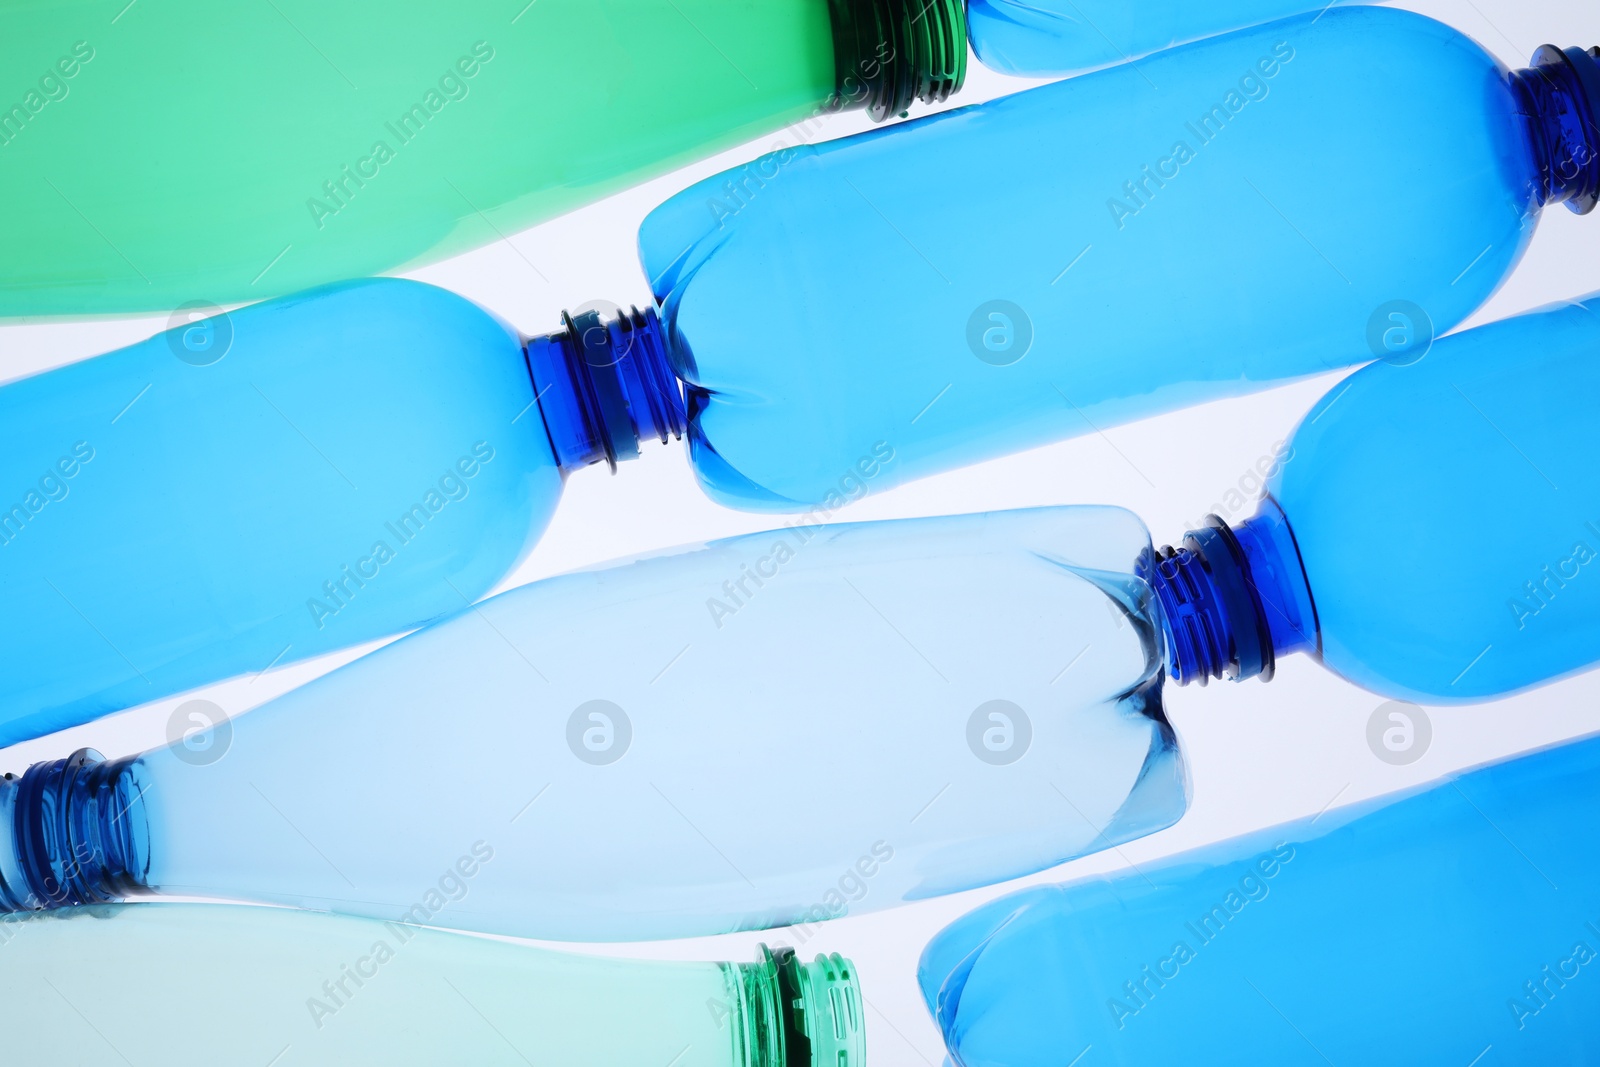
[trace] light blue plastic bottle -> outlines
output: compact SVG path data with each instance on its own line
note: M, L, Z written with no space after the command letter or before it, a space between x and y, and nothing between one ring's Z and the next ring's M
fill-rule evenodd
M183 904L110 906L0 923L0 1000L6 1004L6 1037L14 1060L54 1067L101 1067L108 1062L188 1067L240 1064L345 1067L356 1064L526 1067L530 1064L579 1064L596 1067L860 1067L865 1061L863 1004L854 965L835 954L803 963L792 950L759 948L757 963L646 961L579 955L389 922L344 918L289 909Z
M1420 308L1436 334L1455 326L1494 292L1520 256L1545 204L1590 210L1600 186L1594 115L1600 111L1600 61L1580 49L1540 49L1530 70L1509 71L1462 33L1411 12L1382 8L1338 8L1168 50L1149 59L839 141L781 151L689 187L644 220L639 246L688 395L690 436L699 474L716 498L738 506L792 509L828 499L880 441L893 446L897 458L880 487L1182 406L1373 358L1396 301Z
M1134 573L1151 546L1140 522L1119 509L1061 508L873 524L801 525L526 585L405 638L263 706L168 747L111 762L85 751L0 780L0 910L18 911L156 894L281 903L436 926L554 939L623 940L698 935L793 924L798 948L821 920L1004 880L1151 832L1176 820L1187 802L1184 770L1158 698L1161 667L1146 586Z
M639 437L666 439L682 430L680 401L661 360L628 356L653 311L600 326L591 313L556 334L528 341L478 306L437 288L394 279L335 285L183 324L133 346L0 387L0 737L0 746L216 680L345 647L421 625L479 599L518 563L550 519L566 474L592 463L637 455Z
M1457 775L1411 795L1351 806L1187 853L1134 873L1028 890L987 904L939 933L923 954L918 979L957 1066L1042 1067L1071 1061L1110 1065L1236 1062L1240 1057L1290 1067L1336 1064L1589 1064L1600 1057L1600 839L1592 815L1600 801L1600 736Z
M1299 0L1217 0L1199 5L1178 0L970 0L967 11L970 44L983 64L1002 73L1024 76L1064 76L1136 59L1168 47L1306 12L1318 12L1331 4Z

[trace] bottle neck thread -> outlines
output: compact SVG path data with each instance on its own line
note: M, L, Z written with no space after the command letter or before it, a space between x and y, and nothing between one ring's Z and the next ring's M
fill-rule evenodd
M1291 528L1278 505L1269 496L1257 515L1233 528L1217 516L1208 516L1205 527L1187 533L1179 547L1163 546L1145 560L1140 572L1153 589L1160 610L1168 674L1179 685L1225 677L1238 681L1254 677L1271 680L1278 656L1296 651L1320 652L1320 637L1314 604Z
M654 307L642 312L635 308L606 320L595 310L563 314L563 330L527 339L524 350L537 401L560 468L566 473L604 460L614 472L617 462L638 457L640 440L655 437L663 443L681 437L686 428L685 408L678 379L670 366L668 341Z
M800 963L792 949L783 948L774 953L762 944L758 963L731 965L739 1014L738 1039L741 1055L736 1058L742 1067L861 1067L865 1062L865 1035L861 996L853 964L838 955L819 955L813 963Z
M1600 202L1600 110L1600 49L1561 48L1544 44L1533 55L1530 66L1511 73L1511 82L1520 97L1528 121L1532 148L1540 176L1542 204L1564 202L1574 213L1588 213Z
M830 0L836 72L835 92L827 107L831 110L864 109L876 123L905 112L914 100L938 104L960 89L966 73L967 35L965 0Z
M102 903L122 899L146 885L149 860L149 821L143 798L146 788L142 761L137 756L109 762L92 749L81 749L64 759L34 764L20 777L9 775L0 780L0 911L17 912Z

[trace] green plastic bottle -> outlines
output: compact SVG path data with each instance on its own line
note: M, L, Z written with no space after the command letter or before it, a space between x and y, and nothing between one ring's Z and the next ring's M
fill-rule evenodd
M0 317L175 311L186 304L247 302L339 279L405 269L479 246L702 156L794 124L793 144L809 119L832 109L865 108L877 119L901 112L916 98L935 103L959 87L965 72L965 15L962 0L347 0L275 0L237 5L197 0L0 0L0 204Z
M101 1067L119 1063L195 1067L229 1064L330 1067L358 1064L613 1067L863 1067L863 1004L853 965L835 954L802 964L790 950L766 951L753 963L642 961L572 954L413 926L284 909L195 904L136 904L0 923L0 992L7 1057L20 1063ZM441 882L454 877L452 899L470 893L471 882L447 867Z

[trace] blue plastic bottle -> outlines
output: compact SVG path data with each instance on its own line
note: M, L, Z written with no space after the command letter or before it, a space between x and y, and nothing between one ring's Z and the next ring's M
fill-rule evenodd
M1593 427L1587 399L1600 385L1600 293L1466 331L1425 348L1404 346L1405 328L1397 324L1393 359L1364 368L1330 391L1298 426L1258 514L1231 529L1219 521L1188 536L1147 569L1161 604L1170 672L1178 682L1221 676L1270 678L1276 657L1295 650L1316 653L1330 669L1377 693L1431 703L1471 702L1496 697L1585 669L1600 655L1600 473L1580 446Z
M1305 0L1217 0L1199 5L1178 0L970 0L967 11L970 41L981 63L1003 73L1025 76L1064 76L1136 59L1167 47L1330 6Z
M1340 1064L1589 1064L1600 1056L1600 839L1592 816L1600 802L1600 736L1457 775L1412 795L1352 806L1187 853L1132 874L1028 890L987 904L943 930L924 951L918 979L957 1066L1040 1067L1072 1061L1110 1065L1238 1062L1244 1049L1253 1062L1312 1067Z
M528 343L486 311L441 289L395 279L330 286L175 327L142 343L0 387L0 737L5 745L211 681L345 647L420 625L478 599L513 568L547 524L566 474L593 462L637 456L640 438L667 439L682 429L681 402L659 355L645 358L653 311L599 326L593 314Z
M827 499L878 441L890 444L898 457L883 486L1163 411L1374 358L1372 335L1398 300L1420 308L1437 334L1455 326L1495 290L1521 255L1543 206L1560 201L1587 212L1600 189L1595 116L1600 110L1600 64L1590 52L1541 48L1531 69L1510 72L1464 35L1417 14L1385 8L1338 8L1168 50L1149 59L835 142L781 151L686 189L645 219L639 246L687 392L697 471L715 496L737 506L788 509Z
M554 939L636 940L797 924L797 948L821 920L1008 879L1170 825L1187 801L1183 766L1159 702L1160 663L1146 585L1134 573L1151 544L1140 522L1119 509L1059 508L895 522L792 527L522 586L403 639L250 712L165 748L108 762L87 751L0 780L0 912L163 894L288 904L445 927ZM440 882L460 861L476 867L469 894Z

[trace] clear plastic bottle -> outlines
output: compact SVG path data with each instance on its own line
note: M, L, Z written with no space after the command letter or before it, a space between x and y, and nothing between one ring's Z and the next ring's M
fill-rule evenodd
M1600 192L1600 61L1583 50L1540 49L1531 68L1510 72L1463 34L1417 14L1386 8L1338 8L1168 50L1141 61L839 141L779 152L684 190L645 219L639 246L687 392L697 470L717 499L742 507L790 509L823 501L875 442L891 443L898 459L880 487L1140 417L1373 358L1396 301L1417 308L1437 335L1456 325L1493 293L1519 258L1544 206L1558 201L1587 212Z
M1592 815L1600 799L1600 738L1593 737L1452 777L1417 793L1342 808L1144 866L1138 873L1031 889L984 905L938 934L923 954L918 977L956 1065L1026 1067L1061 1064L1092 1045L1094 1062L1111 1065L1236 1062L1242 1047L1258 1062L1323 1067L1328 1063L1443 1064L1588 1064L1600 1059L1600 984L1590 972L1600 966L1600 841Z
M868 108L877 119L902 112L914 99L941 100L961 84L966 57L963 4L948 0L602 0L577 4L350 0L332 5L305 0L239 5L185 0L112 9L92 0L0 7L0 68L14 73L0 101L0 200L7 204L6 241L0 248L0 317L167 310L192 300L223 305L262 299L331 281L420 265L487 243L695 159L839 108Z
M1006 74L1025 76L1064 76L1138 59L1160 49L1307 12L1318 12L1332 4L1300 0L1218 0L1200 5L1179 0L969 0L967 15L972 46L983 65Z
M150 903L0 923L0 998L7 1006L6 1036L12 1055L24 1062L99 1067L109 1061L191 1067L233 1063L476 1065L581 1064L597 1067L860 1067L865 1062L863 1004L853 964L834 954L801 964L790 950L766 952L754 964L639 961L576 955L424 928L271 908ZM451 883L470 893L473 876L465 873Z
M481 597L514 567L546 525L569 471L638 454L639 438L668 439L682 430L681 401L658 352L645 359L653 311L599 326L593 315L567 320L567 330L528 342L480 307L438 288L384 278L327 287L181 326L130 347L6 385L0 394L0 623L0 746L202 684L375 639L447 614Z
M576 940L639 940L802 924L1008 879L1170 825L1186 805L1185 772L1159 702L1160 651L1137 561L1151 552L1142 524L1120 509L1060 508L931 519L789 528L524 585L397 642L186 742L111 762L85 751L0 781L0 910L22 910L152 894L263 901L510 935ZM430 890L441 873L478 847L494 851L459 901Z

